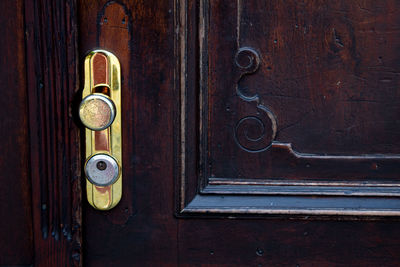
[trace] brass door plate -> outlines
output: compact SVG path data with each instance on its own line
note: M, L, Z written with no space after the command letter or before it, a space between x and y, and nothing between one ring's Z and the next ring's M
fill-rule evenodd
M85 138L86 148L85 152L86 160L85 165L87 200L95 208L101 210L108 210L116 206L120 200L122 195L122 143L121 120L121 77L120 64L117 58L110 52L103 50L94 50L87 55L84 62L85 76L85 81L82 96L82 101L79 112L81 120L85 126ZM97 175L113 175L108 180L107 177L100 178L96 183ZM95 171L95 167L97 172L90 177L90 172ZM96 160L95 165L91 163Z

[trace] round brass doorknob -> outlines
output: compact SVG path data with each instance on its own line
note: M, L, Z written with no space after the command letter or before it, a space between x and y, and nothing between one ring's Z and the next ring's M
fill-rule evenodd
M106 96L102 94L91 94L83 99L79 107L79 116L83 124L88 128L92 130L97 131L103 130L107 128L111 125L114 120L116 112L116 109L113 101Z

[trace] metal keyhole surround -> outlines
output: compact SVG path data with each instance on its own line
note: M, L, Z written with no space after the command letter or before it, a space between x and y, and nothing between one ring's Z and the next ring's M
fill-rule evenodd
M122 149L121 92L121 73L119 61L117 57L111 53L105 50L94 50L87 55L84 62L85 70L85 79L81 103L79 107L79 116L85 128L85 154L86 162L84 165L84 170L86 178L86 189L87 199L91 206L99 210L108 210L116 206L119 202L122 196Z
M85 167L85 171L86 175L90 182L96 185L101 186L106 186L114 183L119 176L119 167L117 162L114 158L109 155L105 154L96 154L90 158L87 162Z

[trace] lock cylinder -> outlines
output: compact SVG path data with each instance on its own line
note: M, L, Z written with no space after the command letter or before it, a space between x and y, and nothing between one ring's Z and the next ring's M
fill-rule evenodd
M113 184L119 176L119 167L117 162L114 158L109 155L105 154L96 154L89 159L86 163L85 168L85 173L88 180L92 183L98 186L107 186Z

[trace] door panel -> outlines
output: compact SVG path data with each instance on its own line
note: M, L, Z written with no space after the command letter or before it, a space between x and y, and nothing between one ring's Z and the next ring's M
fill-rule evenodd
M341 1L298 2L264 1L201 1L198 7L199 20L197 29L190 24L194 19L189 8L180 6L182 28L189 35L180 36L179 43L181 60L180 70L181 88L180 124L174 127L181 129L179 158L181 189L180 213L232 213L326 215L399 215L399 198L387 198L399 195L399 126L397 118L400 114L398 94L399 81L397 74L399 70L397 45L400 41L396 30L400 24L396 11L398 3L394 1L366 1L362 3ZM191 34L198 29L198 44L194 43ZM198 73L192 74L188 71L197 66Z

